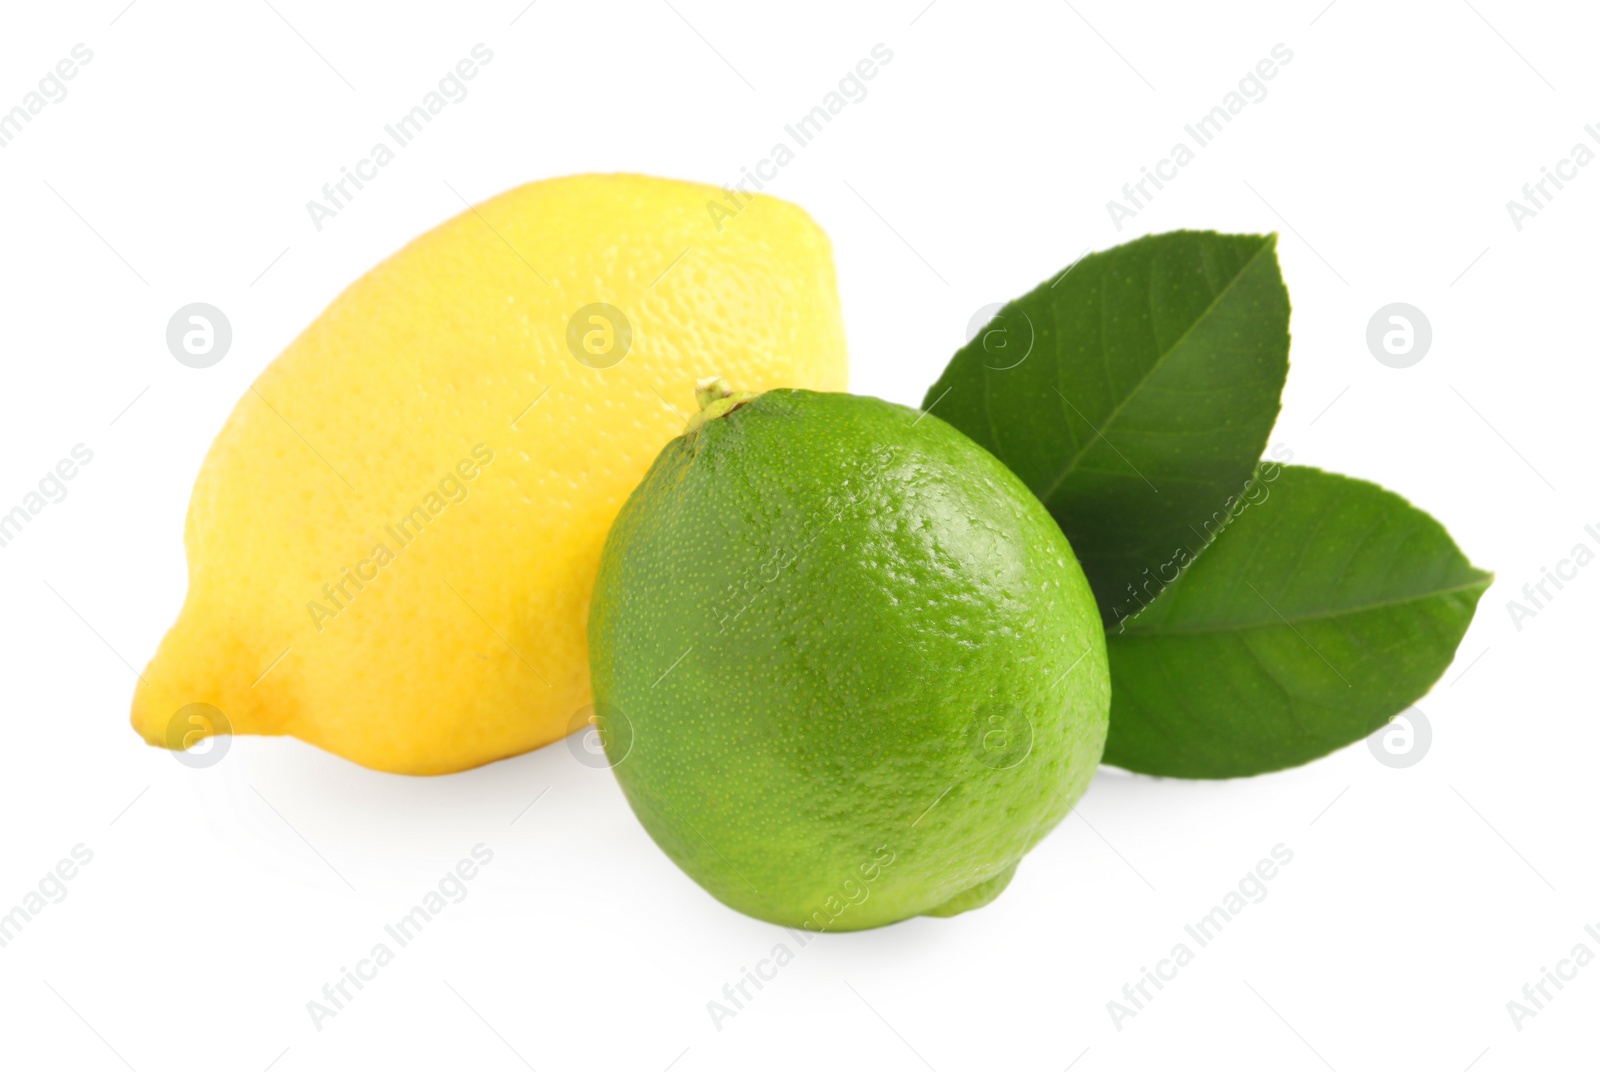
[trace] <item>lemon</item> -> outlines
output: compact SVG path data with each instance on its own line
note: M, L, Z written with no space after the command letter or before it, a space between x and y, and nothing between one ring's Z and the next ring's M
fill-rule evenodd
M590 175L529 184L482 203L412 242L348 288L255 381L220 432L196 480L185 531L190 583L182 610L135 690L131 722L149 743L182 745L173 720L192 703L213 706L237 733L289 734L374 769L417 774L451 772L529 750L566 734L590 699L585 624L601 547L612 518L655 456L694 409L694 380L716 369L758 388L793 386L843 390L847 363L828 240L803 210L759 196L730 218L720 189L635 175Z
M722 902L763 920L818 931L863 929L921 914L951 915L985 905L1005 888L1023 855L1061 819L1088 786L1105 746L1110 692L1105 640L1093 595L1062 532L1033 494L993 456L941 420L873 399L796 390L734 395L723 388L702 393L703 411L664 450L611 529L597 582L590 630L596 721L618 781L649 834L687 874Z

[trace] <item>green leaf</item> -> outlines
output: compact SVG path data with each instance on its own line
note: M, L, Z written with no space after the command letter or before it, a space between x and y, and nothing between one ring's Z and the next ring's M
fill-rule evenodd
M1448 667L1491 575L1472 567L1439 523L1395 494L1366 482L1307 468L1264 464L1228 524L1214 535L1214 542L1134 618L1107 632L1114 696L1105 762L1149 774L1214 778L1248 775L1301 764L1366 736L1425 694Z
M1040 497L1070 539L1108 622L1130 611L1135 586L1183 547L1198 554L1202 523L1243 489L1275 421L1287 369L1289 302L1275 255L1275 237L1177 231L1141 239L1088 257L1004 308L981 334L956 354L923 403L1004 461Z

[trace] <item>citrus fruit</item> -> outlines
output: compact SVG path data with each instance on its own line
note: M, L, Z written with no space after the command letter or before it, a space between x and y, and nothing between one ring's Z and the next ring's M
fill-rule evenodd
M222 428L196 480L185 531L190 583L181 614L143 675L133 698L132 725L152 744L173 744L198 731L167 733L178 713L192 704L211 705L237 733L290 734L374 769L419 774L454 771L525 751L563 736L590 696L584 623L604 535L625 498L694 406L692 383L711 369L730 369L751 386L845 387L846 356L829 243L803 210L759 196L730 219L717 188L632 175L590 175L524 185L462 213L409 244L348 288L254 381Z
M986 904L1006 886L1020 858L1063 817L1089 784L1106 740L1109 685L1104 636L1092 594L1064 535L1039 502L998 460L938 418L871 398L788 389L736 394L706 384L687 432L666 445L610 531L595 589L589 632L596 720L616 777L649 834L690 877L729 906L764 920L816 930L856 930L923 914L950 915Z

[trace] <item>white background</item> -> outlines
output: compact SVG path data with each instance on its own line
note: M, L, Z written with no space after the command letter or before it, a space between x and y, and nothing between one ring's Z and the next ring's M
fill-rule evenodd
M0 557L5 702L0 767L0 911L17 902L79 842L94 859L0 956L0 1065L86 1069L902 1069L1491 1069L1593 1067L1600 965L1588 967L1519 1031L1505 1005L1599 925L1594 647L1600 567L1588 568L1518 630L1506 605L1600 523L1594 472L1596 165L1517 231L1505 204L1600 124L1595 13L1584 5L1475 0L1182 4L848 0L779 6L698 0L617 4L514 0L428 5L104 0L13 8L0 38L0 106L10 108L79 41L95 58L0 155L4 391L0 391L0 505L8 509L80 441L95 459ZM916 405L982 306L1020 294L1089 249L1176 227L1277 232L1294 307L1292 371L1274 441L1305 462L1382 482L1442 519L1475 563L1498 573L1453 667L1421 705L1435 732L1430 752L1408 770L1382 766L1363 742L1301 769L1242 781L1194 784L1102 772L1076 812L1025 861L1009 891L984 911L815 940L719 1030L706 1005L789 935L719 906L673 867L636 824L608 772L581 766L563 745L459 775L422 780L373 773L288 739L239 738L218 766L194 771L140 742L126 722L133 681L180 607L185 579L181 532L190 486L210 441L249 382L349 281L463 204L533 179L590 171L636 171L721 183L737 179L879 41L895 58L770 188L810 211L833 237L857 390ZM495 54L469 90L319 234L304 206L480 41ZM335 1018L315 1028L305 1007L478 842L496 855L455 904ZM1279 842L1295 853L1269 890L1120 1031L1106 1007ZM1293 62L1120 233L1105 207L1280 41ZM223 308L235 330L227 359L203 372L178 365L163 341L172 311L197 300ZM1363 341L1373 311L1396 300L1417 305L1433 323L1433 348L1415 368L1381 366Z

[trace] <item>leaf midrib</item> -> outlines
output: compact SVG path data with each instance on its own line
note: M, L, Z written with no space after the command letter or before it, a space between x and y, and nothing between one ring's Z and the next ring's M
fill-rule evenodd
M1165 361L1178 351L1198 326L1205 321L1218 305L1235 287L1265 250L1276 245L1268 236L1242 265L1225 287L1221 289L1171 346L1161 353L1131 389L1103 419L1098 429L1091 428L1093 433L1086 443L1073 454L1048 487L1039 492L1037 497L1047 505L1063 483L1076 469L1078 464L1091 447L1105 437L1122 412L1143 389L1150 378L1164 366ZM986 414L989 407L985 398ZM1104 320L1102 300L1102 325Z
M1481 573L1468 582L1413 595L1327 611L1294 615L1273 613L1271 618L1257 621L1209 623L1195 626L1174 628L1162 627L1139 629L1135 619L1124 634L1156 637L1178 635L1193 635L1229 632L1241 632L1268 627L1327 620L1416 603L1477 588L1486 589L1494 578L1491 574Z

